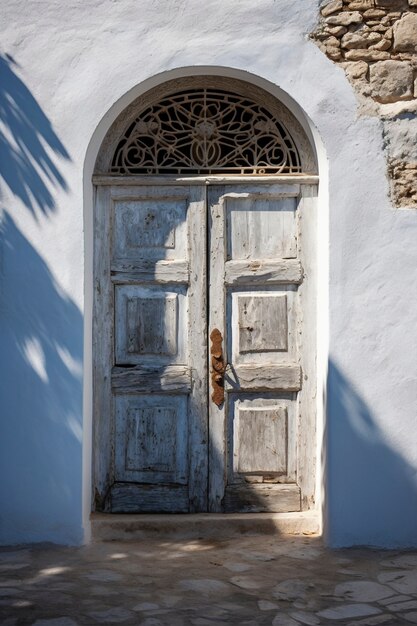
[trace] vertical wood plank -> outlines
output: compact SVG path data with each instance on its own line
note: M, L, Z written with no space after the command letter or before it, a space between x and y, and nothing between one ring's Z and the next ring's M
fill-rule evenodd
M209 278L209 323L208 336L214 328L220 329L223 339L223 351L225 364L227 361L227 344L225 314L226 303L224 281L226 253L225 228L225 211L223 195L224 187L208 188L209 228L210 235L209 246L210 261ZM209 511L217 512L222 510L222 502L224 495L226 471L225 463L226 457L226 420L225 415L227 400L219 407L211 400L211 389L209 395L209 416L210 432L209 455Z
M114 471L113 464L113 452L111 370L113 362L113 289L110 279L110 257L111 223L110 217L111 207L111 188L99 187L96 192L94 212L94 292L93 319L93 421L94 425L93 434L93 457L95 493L93 495L94 508L101 511L105 504L105 499L113 480Z
M202 187L189 187L189 228L188 233L190 265L190 279L188 295L189 310L188 327L189 363L192 375L192 388L189 398L189 456L190 462L189 481L190 512L202 512L207 511L208 457L208 429L207 384L208 376L207 363L208 359L207 344L207 253L206 245L207 235L207 211L206 188Z
M299 219L300 261L305 270L305 278L299 289L300 327L298 334L299 350L303 375L302 389L299 395L299 407L297 453L297 481L301 489L301 506L303 511L315 507L317 439L316 427L317 369L317 340L316 336L317 322L317 236L317 187L313 185L303 185L301 189L301 197L298 211Z

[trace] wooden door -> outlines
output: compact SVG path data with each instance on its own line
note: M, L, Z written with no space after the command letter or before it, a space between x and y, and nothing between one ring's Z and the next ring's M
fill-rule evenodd
M116 512L295 511L311 507L314 494L314 422L315 363L314 250L314 187L281 183L204 185L192 184L149 186L104 186L97 189L95 228L94 374L96 509ZM221 333L225 372L217 390L225 396L215 403L211 397L209 336L215 328Z
M95 296L94 319L95 354L94 385L96 432L96 507L106 510L129 512L182 512L207 510L207 467L208 461L207 410L206 301L206 211L205 188L201 186L122 187L98 187L95 220Z
M314 307L305 300L309 293L303 288L304 272L301 262L303 258L311 275L314 265L304 255L302 237L302 208L309 209L306 197L314 195L314 190L301 190L300 185L254 185L211 187L207 198L210 209L209 333L218 328L223 338L223 360L227 365L224 377L224 402L209 402L210 441L210 485L209 506L211 511L276 511L299 511L303 507L308 508L314 489L312 484L313 466L314 414L311 400L315 390L311 380L306 385L306 398L302 398L302 367L306 382L314 369L314 358L309 360L306 347L313 339ZM214 367L219 354L219 346L214 358ZM303 482L306 489L302 499L301 489ZM306 215L306 225L313 217Z

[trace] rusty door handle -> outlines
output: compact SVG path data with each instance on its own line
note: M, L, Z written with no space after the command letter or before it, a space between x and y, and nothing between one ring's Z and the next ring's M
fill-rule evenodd
M222 344L223 340L221 332L216 328L214 328L210 335L211 343L210 353L211 355L211 364L212 400L219 407L224 401L224 375L226 368L224 361L223 350Z

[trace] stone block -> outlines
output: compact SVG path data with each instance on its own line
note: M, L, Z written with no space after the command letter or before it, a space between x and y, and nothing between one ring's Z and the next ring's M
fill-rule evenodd
M326 49L326 53L329 58L334 61L337 61L341 59L342 55L339 47L331 46L327 46Z
M395 206L400 207L415 208L417 201L417 162L412 163L405 161L390 159L388 166L388 170L390 182L391 197Z
M326 22L331 25L348 26L352 24L360 24L363 20L362 14L358 11L347 11L341 13L337 15L331 15L330 17L326 18Z
M321 8L321 14L325 17L329 16L330 15L335 12L339 11L343 8L343 4L342 0L333 0Z
M350 50L346 52L345 56L348 61L357 61L361 60L368 61L376 61L389 60L390 56L389 52L383 51L364 49L359 50Z
M407 100L413 98L413 71L411 63L392 60L379 61L370 67L370 78L371 94L374 99L382 103L388 103L395 102L399 100Z
M368 64L364 61L357 61L355 62L348 62L343 64L346 74L349 78L356 79L365 77L367 73L368 69Z
M383 39L377 43L370 46L371 49L376 50L380 50L384 51L387 50L391 47L391 43L392 43L390 39L385 39L386 38Z
M368 9L372 9L374 6L374 0L351 0L348 4L348 9L351 10L356 10L363 11Z
M367 25L369 25L372 31L377 32L379 32L385 35L390 29L386 26L383 25L378 22L368 22Z
M417 13L411 12L406 12L398 21L394 23L393 29L394 43L394 51L417 51Z
M370 9L366 11L363 14L365 18L373 19L377 19L385 17L386 14L384 10L380 9Z
M365 48L372 44L380 42L382 38L380 34L370 31L359 31L355 32L349 32L345 34L342 38L341 43L342 47L348 49L356 49Z
M333 27L328 27L325 31L332 35L338 37L342 37L347 31L346 27L340 26L337 26Z
M339 48L340 46L340 40L337 38L331 35L332 36L329 36L325 42L326 46L329 47L334 47Z
M403 9L405 4L404 0L375 0L375 4L378 9L378 7L385 8L395 10L399 10Z

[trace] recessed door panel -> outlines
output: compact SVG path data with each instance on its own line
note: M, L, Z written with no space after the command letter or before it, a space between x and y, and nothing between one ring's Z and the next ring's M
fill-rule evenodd
M154 394L152 395L126 395L117 397L115 403L116 446L115 453L115 481L130 482L156 484L188 484L188 416L186 395L172 396Z
M115 312L116 316L115 339L115 364L163 364L186 363L187 339L187 287L166 287L134 285L115 285Z
M259 190L256 192L243 195L238 192L235 197L232 192L225 200L227 249L227 260L284 259L297 258L297 252L296 197L287 197L275 198Z
M114 204L114 226L113 257L121 259L134 259L140 257L148 257L170 259L186 258L187 249L187 203L185 198L179 198L159 197L161 198L137 199L126 199L116 200Z

